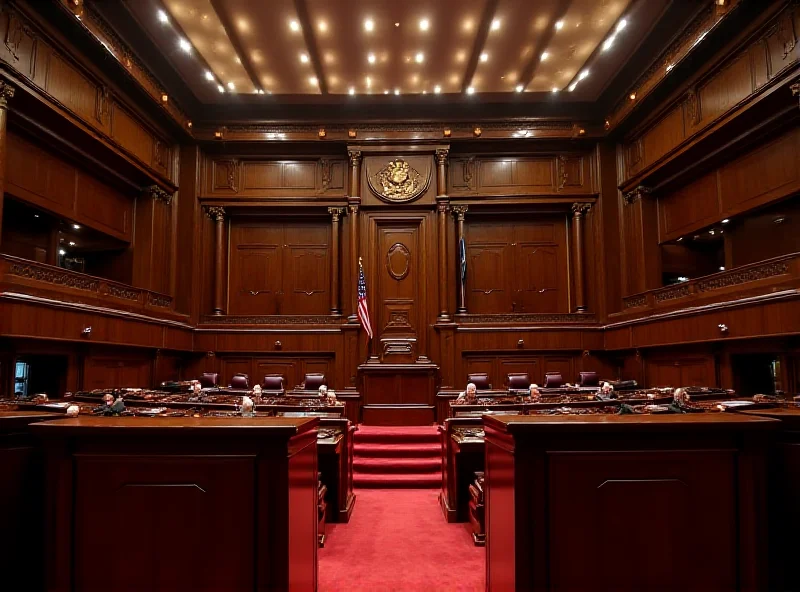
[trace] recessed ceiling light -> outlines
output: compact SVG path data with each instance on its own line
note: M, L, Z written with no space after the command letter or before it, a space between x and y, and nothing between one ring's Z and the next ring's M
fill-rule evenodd
M710 231L709 229L709 234L712 235L716 235L715 230L711 229Z
M426 95L427 93L426 89L425 91L424 89L422 92L423 95Z
M602 51L606 51L611 48L615 40L615 35L612 35L606 39L602 46Z
M552 87L551 91L554 93L555 93L559 92L559 88L557 87Z
M480 54L480 61L483 62L487 62L489 58L489 56L487 52L484 52Z
M221 85L218 85L218 90L220 93L224 93L225 92L225 88Z
M555 28L556 30L560 30L562 29L564 25L564 21L562 20L560 20L555 23Z
M38 214L34 214L34 218L39 218L39 215Z
M568 89L571 93L576 88L577 84L577 82L573 82L568 88Z
M422 63L424 60L424 53L422 52L418 52L415 57L415 61L418 63Z
M427 31L429 28L429 20L426 18L424 18L419 21L419 26L421 31Z
M400 94L400 91L397 87L394 91L395 96Z
M169 22L169 18L165 11L163 10L158 10L158 18L161 23L166 24Z
M191 53L192 47L190 43L186 39L182 38L180 39L179 40L179 46L183 51L187 53Z
M724 271L725 269L725 267L724 266L720 266L719 269L720 271Z
M371 79L368 75L366 78L365 76L365 84L367 88L370 88L371 86Z
M74 224L72 225L73 229L78 230L81 228L80 225L76 224Z
M374 29L374 21L369 18L364 20L364 29L369 32L373 31Z
M62 249L59 250L59 255L66 255L66 251Z
M589 75L589 71L587 70L583 70L579 75L579 80L583 80L584 79Z
M305 53L301 53L300 56L300 61L303 63L308 63L309 61L309 56Z
M517 86L516 84L515 91L518 92L522 92L524 89L524 85L522 84L518 84Z
M441 92L441 87L438 85L437 84L434 88L434 93L436 94L440 94Z
M470 95L474 94L475 90L474 87L471 86L467 88L466 92Z
M355 89L354 87L350 87L348 92L350 96L351 95L355 95Z
M387 95L389 94L389 91L388 90L384 90L384 94Z
M310 85L316 85L318 84L318 80L316 76L312 76L308 78Z
M210 81L214 81L214 76L210 71L206 70L205 75L206 80Z
M666 66L666 72L669 72L674 68L675 64L673 63L671 63Z
M318 22L318 27L321 32L326 32L328 28L327 22L323 20L322 20Z
M399 22L395 22L394 25L395 27L399 27L400 25L400 23Z
M231 81L230 80L227 84L227 88L232 91L235 89L235 84Z
M76 246L76 243L74 241L69 241L69 246L74 246L72 247Z
M721 221L722 224L726 224L730 222L731 221L727 218Z
M627 20L623 18L623 19L619 21L616 27L616 32L619 32L623 30L627 25Z
M633 101L634 100L636 100L637 94L634 92L629 95L629 99Z
M492 23L491 24L491 30L495 31L500 29L501 23L500 19L493 19Z
M370 53L369 55L368 53L368 61L370 64L374 64L376 61L376 57L374 53Z
M548 59L549 55L549 53L545 51L541 55L541 61L544 61Z
M683 239L683 237L679 237L677 240L677 242L681 242Z
M261 95L265 94L265 91L262 89L258 89L257 94L260 94Z
M291 20L289 23L289 28L290 26L291 31L296 32L300 31L300 26L299 22L295 20Z

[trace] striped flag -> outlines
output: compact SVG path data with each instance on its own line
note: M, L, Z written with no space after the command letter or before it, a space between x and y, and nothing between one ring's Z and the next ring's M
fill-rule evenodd
M363 268L359 257L359 267L358 288L357 286L358 296L357 315L362 326L366 332L370 341L373 337L373 333L370 320L367 302L366 283Z

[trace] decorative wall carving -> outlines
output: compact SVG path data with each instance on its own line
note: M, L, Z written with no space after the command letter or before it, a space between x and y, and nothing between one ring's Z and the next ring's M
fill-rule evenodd
M8 105L8 101L14 97L15 91L14 87L0 80L0 109L5 109Z
M700 280L695 283L695 287L698 292L709 291L759 280L777 276L787 274L789 270L789 266L787 262L774 262L738 270L735 269L730 271L705 280Z
M348 151L349 163L351 167L355 167L359 166L362 158L362 153L358 150L352 150Z
M108 284L106 288L108 295L118 298L135 301L138 301L140 296L140 291L129 287L112 284Z
M336 222L340 221L341 217L345 215L346 208L337 206L335 207L328 207L328 213L332 216L332 221Z
M640 199L646 195L651 193L651 189L645 186L639 186L631 191L623 195L623 199L626 204L629 205Z
M682 298L690 295L691 291L689 284L681 284L664 290L658 291L655 294L655 299L656 303Z
M170 205L173 198L173 194L166 191L156 185L152 185L147 187L143 190L143 195L150 197L150 198L162 201L167 205Z
M235 159L229 159L225 160L214 160L214 176L213 189L227 189L236 192L237 188L239 161Z
M322 189L323 192L327 190L330 184L331 180L331 176L330 161L326 159L322 159L320 162L321 177Z
M436 160L437 165L441 166L442 165L446 165L448 160L449 150L447 149L437 149L435 154Z
M687 123L693 126L697 125L700 120L700 108L698 96L696 90L693 88L688 91L686 98L686 115Z
M203 323L234 325L240 324L245 325L337 325L342 323L342 317L337 315L335 316L311 315L307 316L289 315L263 315L259 316L239 315L210 315L203 318Z
M99 289L100 279L75 274L67 271L62 271L49 267L41 267L34 264L10 263L8 274L12 275L32 279L66 287L97 292Z
M451 208L454 216L457 221L465 221L465 215L468 210L468 205L453 205Z
M205 209L206 213L212 220L216 221L220 221L225 219L226 213L224 207L218 206L206 206Z
M392 340L385 340L383 343L383 351L384 355L408 355L412 353L413 350L412 341Z
M386 256L386 268L390 276L396 280L401 281L409 274L411 258L407 247L401 243L395 243L389 249Z
M627 298L623 300L625 309L641 307L646 306L647 302L646 295L642 294L643 295L637 295Z
M592 314L573 313L575 314L563 313L541 314L530 313L511 313L507 314L473 314L457 315L457 320L463 324L511 323L548 323L579 324L596 322L596 317Z
M171 307L172 302L172 298L166 295L149 292L148 295L148 301L150 305L160 307L167 308Z
M475 190L474 184L475 172L475 164L476 160L475 156L470 156L464 166L464 171L463 176L464 182L469 190Z
M571 210L575 216L583 216L587 214L591 210L592 204L584 202L576 203L572 204Z
M786 59L795 47L796 43L796 37L793 20L793 15L791 11L786 10L781 15L778 21L776 34L779 42L783 48L783 59Z
M368 176L368 182L371 189L377 196L389 202L398 203L403 203L411 201L420 196L426 189L430 180L430 169L425 177L403 158L395 158L389 162L375 173Z

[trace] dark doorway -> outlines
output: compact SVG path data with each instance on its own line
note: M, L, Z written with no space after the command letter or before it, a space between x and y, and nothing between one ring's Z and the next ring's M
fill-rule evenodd
M747 396L758 394L772 394L781 389L780 380L780 363L778 357L773 354L741 354L732 356L732 362L734 378L734 387L739 394Z
M66 379L68 363L67 356L49 355L24 355L17 357L14 370L14 396L27 398L44 392L50 399L62 397L66 389Z

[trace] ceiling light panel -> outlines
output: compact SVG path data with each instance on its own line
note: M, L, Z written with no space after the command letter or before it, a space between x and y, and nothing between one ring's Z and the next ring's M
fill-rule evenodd
M323 19L327 21L328 31L326 35L316 35L316 41L321 54L332 53L343 57L335 67L324 64L325 75L335 74L342 82L337 88L328 89L333 94L347 95L351 87L356 89L355 95L372 94L394 96L395 89L399 89L399 96L433 93L438 84L442 93L460 93L467 60L460 64L456 63L454 55L460 50L471 55L485 0L405 0L401 2L378 2L374 0L353 0L334 2L327 0L306 0L310 19L313 23ZM474 25L470 30L462 25L469 18ZM371 31L364 26L367 21L371 21ZM370 62L370 55L374 55L374 61ZM370 84L365 83L369 76Z
M538 0L534 2L521 2L517 0L500 0L494 16L502 22L499 30L490 30L481 53L488 55L488 60L479 59L473 80L479 92L515 92L526 65L537 51L540 39L550 24L552 17L560 2L559 0ZM478 86L476 80L481 80Z
M602 61L608 52L600 51L604 43L614 32L614 28L618 20L631 4L631 0L610 0L602 4L595 0L573 0L562 17L563 27L555 31L547 48L548 59L540 63L536 69L528 90L542 92L552 91L553 86L567 89L573 82L578 81L573 91L577 93L591 83L603 85L612 71L603 69ZM622 35L617 35L613 43L614 48L620 46L630 27L630 23ZM587 61L597 49L598 62L588 66ZM585 70L591 71L591 75L579 80L578 75Z
M189 67L194 67L195 73L189 75L199 79L206 83L209 91L214 91L216 101L220 99L220 95L215 91L216 87L215 81L232 82L238 93L255 93L256 89L243 65L237 59L238 55L223 28L222 24L209 0L165 0L164 5L176 27L164 26L175 38L174 45L176 51L189 57L193 62ZM250 33L245 32L249 27L249 18L232 13L229 17L240 37L244 40ZM208 81L206 73L208 69L202 60L207 63L214 77L214 81ZM187 42L190 47L188 51L184 46Z

